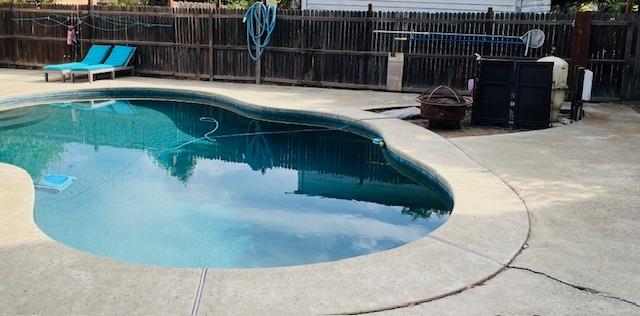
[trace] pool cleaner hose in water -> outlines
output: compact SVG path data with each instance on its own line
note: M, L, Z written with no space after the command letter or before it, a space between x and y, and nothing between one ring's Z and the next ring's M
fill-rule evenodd
M242 21L246 24L247 47L250 57L255 61L261 58L265 48L268 46L274 29L276 25L276 13L277 9L276 5L270 4L266 5L261 2L255 2L246 12Z

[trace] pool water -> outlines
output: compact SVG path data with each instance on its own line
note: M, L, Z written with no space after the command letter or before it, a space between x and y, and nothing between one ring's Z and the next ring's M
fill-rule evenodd
M0 160L25 168L36 182L50 175L72 176L73 182L60 191L36 189L35 223L51 238L75 249L123 261L174 267L249 268L286 266L330 261L383 251L423 237L447 221L451 208L451 198L434 189L434 184L401 174L385 159L384 151L369 139L340 130L251 119L215 106L179 102L159 101L94 100L83 102L62 102L0 112Z

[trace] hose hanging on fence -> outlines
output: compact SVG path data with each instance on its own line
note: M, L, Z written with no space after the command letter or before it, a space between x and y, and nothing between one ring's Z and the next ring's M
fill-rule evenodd
M255 2L246 12L243 19L243 23L246 23L247 27L246 31L247 39L247 49L252 60L256 61L261 58L265 48L268 46L274 29L276 25L276 15L277 7L274 5L266 5L261 2Z

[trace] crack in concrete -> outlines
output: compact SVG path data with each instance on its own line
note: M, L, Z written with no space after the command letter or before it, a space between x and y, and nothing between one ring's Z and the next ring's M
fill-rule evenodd
M570 283L559 279L543 272L537 271L529 268L517 266L508 265L507 268L525 271L539 275L543 276L554 281L581 291L589 293L620 301L640 308L640 304L634 302L614 295L610 293L591 288Z
M490 172L511 189L521 201L525 207L529 218L529 231L525 243L520 251L506 266L506 268L517 269L541 275L555 281L574 288L578 290L617 300L640 308L640 304L616 296L610 293L603 292L598 290L569 283L538 271L523 267L513 266L511 264L522 252L522 251L528 247L528 242L530 238L532 227L531 212L524 198L521 197L517 189L510 184L508 182L495 172L470 155L457 144L448 139L447 139L452 145L456 147L470 159ZM499 272L505 271L503 269Z
M517 189L510 184L498 174L473 157L451 140L447 139L448 142L457 148L471 160L488 171L496 177L512 191L524 205L528 218L529 229L525 241L519 250L510 261L499 270L493 274L485 278L460 289L422 300L414 301L403 304L362 311L339 314L329 314L332 315L360 315L413 307L418 305L423 304L444 298L454 296L480 285L483 285L507 269L516 269L526 271L544 276L550 279L575 289L615 300L635 306L640 308L640 304L616 296L610 293L600 291L586 287L572 284L561 280L541 272L526 268L511 265L520 254L528 247L528 243L530 239L532 228L532 214L524 198L519 193ZM468 249L460 248L464 250Z

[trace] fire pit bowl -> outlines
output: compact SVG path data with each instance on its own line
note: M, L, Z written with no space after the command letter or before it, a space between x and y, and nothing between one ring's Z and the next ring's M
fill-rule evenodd
M421 116L428 120L428 128L431 128L435 124L439 124L460 127L460 123L465 117L467 109L471 106L472 100L458 95L454 90L447 86L439 86L430 91L426 91L415 99L421 104ZM438 92L444 88L444 92Z

